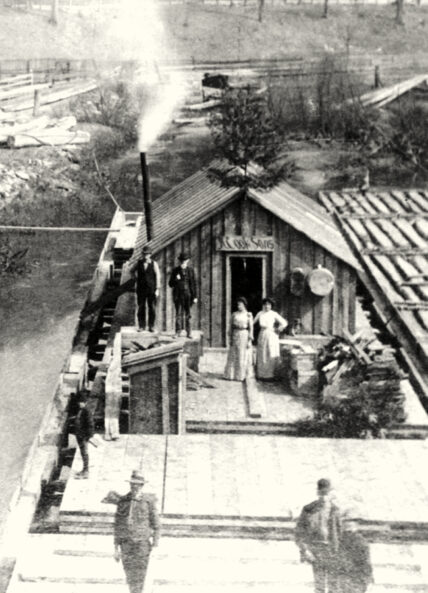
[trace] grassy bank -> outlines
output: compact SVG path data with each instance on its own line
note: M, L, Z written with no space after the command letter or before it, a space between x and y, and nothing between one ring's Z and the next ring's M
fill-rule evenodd
M398 27L394 21L394 6L357 5L349 6L332 6L328 20L322 18L322 5L285 5L281 7L273 7L266 3L264 22L258 23L256 7L236 7L190 4L175 4L162 6L163 18L173 56L189 59L193 58L200 60L218 60L281 57L294 54L307 55L328 50L345 51L348 47L353 51L362 51L398 54L428 51L428 7L406 6L405 27ZM55 57L107 59L122 59L117 45L110 47L106 33L109 22L108 15L86 15L61 13L57 27L48 24L48 14L15 10L2 7L0 11L2 30L0 41L0 56L4 59Z
M213 60L285 57L293 54L307 55L328 50L343 52L349 47L352 51L382 52L396 54L427 51L428 47L428 8L406 7L406 27L398 27L394 21L394 6L355 5L351 6L331 6L329 19L322 19L322 5L286 5L282 8L266 6L263 23L257 22L257 8L204 6L189 4L187 9L179 5L167 6L164 16L173 49L181 57Z

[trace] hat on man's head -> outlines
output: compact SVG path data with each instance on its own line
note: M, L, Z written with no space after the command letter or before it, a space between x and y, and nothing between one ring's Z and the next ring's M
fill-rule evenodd
M144 485L145 483L145 479L141 471L137 470L133 470L131 477L129 481L132 484Z
M183 252L179 255L178 259L181 261L189 260L190 258L190 256L188 252Z
M328 479L323 478L318 480L317 485L318 491L330 491L332 487L331 483L329 479Z
M152 249L147 245L145 245L142 250L142 254L144 255L145 254L152 254Z

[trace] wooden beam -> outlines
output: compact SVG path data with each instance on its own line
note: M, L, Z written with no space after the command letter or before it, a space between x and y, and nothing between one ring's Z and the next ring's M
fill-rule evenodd
M356 342L355 339L345 327L342 331L344 337L346 338L350 345L352 350L359 360L363 361L366 364L370 364L372 361L368 355L364 351Z
M120 232L122 229L115 229L104 227L54 227L32 226L6 225L0 225L0 231L51 231L70 232Z
M420 301L402 300L404 301L399 301L393 303L395 307L400 310L428 310L428 301Z
M209 388L215 388L215 385L212 384L202 377L202 375L195 371L194 371L188 367L186 367L186 373L191 377L197 382L201 384L203 386Z
M354 213L348 214L340 214L340 216L345 219L400 219L404 218L417 220L419 218L428 218L428 212L399 212L401 213L396 212L388 214L381 213L371 214L358 214Z
M361 253L363 255L380 255L378 254L387 255L428 255L428 248L414 248L410 247L406 248L386 248L381 247L377 248L367 248L362 250Z

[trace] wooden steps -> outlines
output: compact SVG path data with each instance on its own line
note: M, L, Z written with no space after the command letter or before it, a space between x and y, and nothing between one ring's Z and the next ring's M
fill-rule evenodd
M312 572L309 565L300 563L297 546L293 542L200 538L162 538L159 546L152 554L145 593L194 593L198 591L217 593L221 591L275 593L286 591L293 593L313 593ZM54 587L64 593L125 593L126 589L122 566L113 560L113 541L111 537L95 536L33 535L29 537L17 562L8 593L54 593ZM385 545L373 544L371 550L376 585L372 589L375 593L428 592L428 545Z

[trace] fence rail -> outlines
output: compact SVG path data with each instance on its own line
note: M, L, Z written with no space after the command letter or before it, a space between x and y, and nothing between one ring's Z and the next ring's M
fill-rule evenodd
M119 4L118 0L58 0L59 10L84 12L89 11L102 11L117 8ZM187 4L197 6L215 6L254 7L258 5L259 0L155 0L159 5L183 5ZM0 0L0 6L11 8L40 10L45 11L51 10L53 3L49 0ZM314 5L323 4L325 0L266 0L265 5L266 11L271 7L279 8L294 5ZM377 5L382 6L394 4L396 0L329 0L330 5L352 6L355 5ZM428 5L428 0L404 0L405 5Z
M309 59L297 55L281 58L246 60L210 61L199 62L194 59L183 59L159 63L159 67L168 71L177 70L190 73L194 76L201 76L205 72L220 72L253 77L288 78L292 80L336 72L348 72L358 75L372 84L375 68L385 84L397 82L415 74L428 72L428 53L420 53L396 55L338 54L331 55L323 53L315 54ZM127 70L132 73L132 66L138 64L129 61L113 64L104 61L45 58L47 59L10 60L0 60L0 89L9 85L11 89L23 85L23 81L31 81L35 85L46 84L53 85L57 82L70 82L86 79L92 79L107 73L111 75L113 69L122 69L125 77ZM14 80L11 87L10 80L13 76Z

